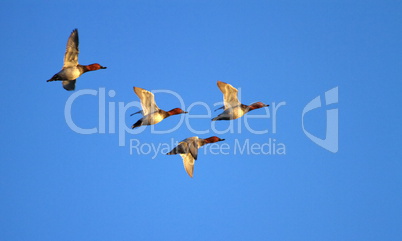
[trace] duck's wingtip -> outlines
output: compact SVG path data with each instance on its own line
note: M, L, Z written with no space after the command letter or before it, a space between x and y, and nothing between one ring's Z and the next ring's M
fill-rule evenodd
M138 91L147 91L145 89L135 86L134 85L133 89L135 92Z

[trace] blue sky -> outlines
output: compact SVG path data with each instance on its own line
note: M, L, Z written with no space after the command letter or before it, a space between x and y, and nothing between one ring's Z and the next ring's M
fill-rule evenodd
M402 56L401 33L402 3L395 1L210 1L177 1L57 2L4 1L0 10L2 37L1 79L2 95L0 186L0 238L4 240L237 240L402 240L402 182L400 108L401 71ZM215 135L209 118L194 118L190 116L209 114L204 106L195 106L188 115L170 117L154 127L139 128L137 134L119 133L123 124L130 126L139 119L138 115L130 117L138 108L123 109L139 102L131 87L136 86L150 90L170 90L178 93L186 108L199 101L213 109L223 97L216 85L218 79L241 89L241 99L246 105L258 100L271 105L267 110L254 110L250 115L263 117L248 120L248 125L257 130L269 130L264 134L256 134L246 129L244 119L214 123L215 130L222 131L232 125L236 131L216 135L227 140L216 146L226 145L229 149L227 153L216 154L206 146L200 149L193 180L186 175L180 156L167 156L162 153L138 153L129 146L131 139L145 148L170 143L195 135L186 123L199 130L210 130L202 138ZM74 28L79 28L81 64L101 63L109 69L88 73L78 78L76 92L66 92L59 82L45 82L61 68L67 38ZM304 116L305 130L321 139L325 138L327 110L339 109L338 151L333 153L314 143L302 132L302 112L306 105L319 95L323 105ZM99 104L105 104L105 132L86 135L74 132L65 120L65 108L74 93L82 93L73 101L71 115L76 125L82 128L99 128ZM236 144L247 142L259 147L270 142L285 147L285 153L234 153ZM159 107L166 110L180 106L180 100L170 94L161 92L154 95ZM326 106L324 93L338 86L338 103ZM157 134L153 132L169 130L181 121L185 121L173 133ZM284 104L277 110L274 130L273 105ZM104 102L98 100L102 90L106 96ZM126 145L118 145L121 137ZM97 96L87 95L92 90Z

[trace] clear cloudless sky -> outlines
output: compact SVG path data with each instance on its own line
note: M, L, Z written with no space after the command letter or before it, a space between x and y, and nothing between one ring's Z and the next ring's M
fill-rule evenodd
M2 2L0 10L1 42L0 76L1 82L0 240L383 240L402 240L402 153L401 149L402 5L401 1L218 1L11 1ZM130 126L141 117L129 115L137 111L138 99L132 89L133 85L154 91L169 90L179 93L180 99L169 93L154 93L159 107L166 110L181 106L181 99L187 109L194 103L205 103L191 107L190 114L170 117L154 127L141 127L134 133L127 133L121 128ZM65 91L59 82L45 82L61 68L67 39L73 28L79 28L81 64L99 63L109 68L85 74L78 79L76 92ZM212 112L223 96L215 84L218 79L241 89L241 101L246 104L261 101L272 106L251 112L247 123L254 130L269 130L263 134L256 134L246 128L245 118L233 121L211 123L210 119L220 112ZM195 135L205 138L214 135L227 139L214 147L225 146L223 151L202 146L195 166L194 179L185 173L180 156L164 156L171 143ZM321 139L325 138L327 109L339 109L339 148L335 154L313 143L302 130L302 113L305 106L317 96L321 97L322 107L307 113L304 118L305 130ZM103 133L79 134L66 122L65 107L74 94L81 94L71 104L73 121L80 128L94 128ZM326 107L325 92L335 87L339 90L338 102ZM153 132L167 130L181 122L176 131L164 134ZM236 145L250 143L244 151L236 150ZM165 148L156 153L148 148L159 146ZM106 113L99 118L99 111L104 104ZM139 151L130 147L130 142L142 147ZM196 134L193 130L204 130L210 133ZM274 107L283 104L273 117ZM234 131L224 132L232 124Z

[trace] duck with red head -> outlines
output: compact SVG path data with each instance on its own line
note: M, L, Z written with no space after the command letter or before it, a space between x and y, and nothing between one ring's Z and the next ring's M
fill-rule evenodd
M171 155L180 154L183 160L183 164L185 169L187 173L190 177L193 177L194 168L195 160L197 160L198 154L198 149L202 146L206 144L214 143L226 140L215 136L203 139L196 136L192 137L190 137L180 142L175 148L170 151L167 155Z
M239 118L246 114L248 111L270 106L261 102L257 102L250 105L245 105L239 102L238 97L238 90L231 85L220 81L216 83L223 94L224 106L220 108L224 109L224 112L212 119L212 121L223 120L231 120Z
M89 71L93 71L101 69L107 69L99 64L83 65L78 64L78 59L79 47L78 49L79 42L78 35L78 31L76 28L70 35L67 42L66 51L64 57L64 63L61 71L55 74L51 79L47 80L47 82L56 81L62 81L63 88L70 91L75 89L76 79L84 73Z
M175 115L187 113L180 108L175 108L169 111L165 111L159 108L156 104L154 97L152 93L144 89L138 87L134 87L134 91L140 99L142 110L133 114L142 113L143 117L134 124L132 126L133 129L140 126L145 125L152 125L156 124L160 122L164 119L170 116Z

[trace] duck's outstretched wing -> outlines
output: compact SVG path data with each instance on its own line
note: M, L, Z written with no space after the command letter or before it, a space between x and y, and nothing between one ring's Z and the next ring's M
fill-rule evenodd
M238 90L231 85L224 82L218 81L217 80L217 84L219 88L223 94L224 106L224 110L226 110L226 109L240 105L240 103L238 99Z
M167 155L171 155L180 154L183 160L183 164L186 171L190 177L193 177L193 175L195 160L197 160L198 151L199 145L199 138L195 136L196 137L191 137L184 140L179 143L175 148L170 151Z
M76 80L65 80L63 81L62 82L63 88L69 91L71 91L75 89Z
M70 35L67 42L65 55L64 56L64 63L63 68L71 67L79 65L78 64L78 59L79 49L78 47L79 43L78 34L78 30L76 29L74 29Z
M141 110L139 111L138 111L134 113L130 114L130 116L132 116L136 114L143 114L143 111Z
M193 177L194 168L195 160L191 154L189 153L185 153L187 154L180 154L181 158L182 156L184 168L187 173L190 177Z
M156 103L154 99L154 95L150 92L144 89L137 87L133 87L134 91L139 98L141 103L142 109L142 113L144 116L159 110L159 108L156 104Z

